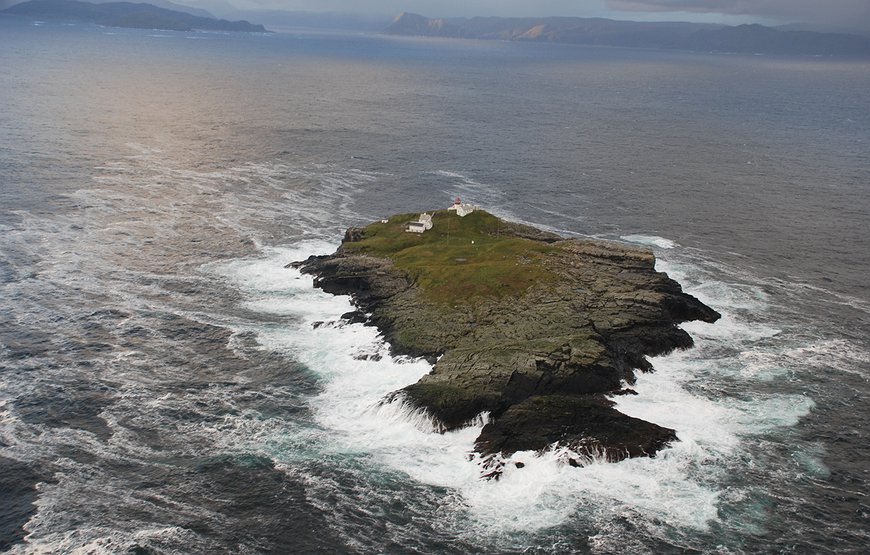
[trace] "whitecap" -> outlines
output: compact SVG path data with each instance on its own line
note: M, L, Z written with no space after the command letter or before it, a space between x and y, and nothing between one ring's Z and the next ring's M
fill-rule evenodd
M635 243L662 249L672 249L678 246L676 242L672 240L663 237L652 235L633 234L631 235L625 235L620 237L621 240L628 242Z
M695 349L652 359L657 373L640 375L634 387L640 395L616 397L619 411L675 429L680 440L651 458L629 459L616 464L593 461L580 469L564 464L566 453L557 449L541 453L516 453L507 459L500 481L482 480L481 460L473 454L473 444L484 422L443 435L425 414L398 403L383 403L385 396L415 382L432 369L424 360L393 358L376 329L362 324L313 325L318 322L336 322L342 314L355 308L347 297L329 295L312 288L310 278L285 264L317 252L330 252L335 245L314 241L286 249L265 249L262 257L233 261L212 269L232 280L246 293L244 308L261 314L296 317L295 323L254 328L261 348L287 354L318 375L323 390L309 401L317 424L323 430L315 449L325 455L364 457L373 465L402 473L418 483L449 488L464 512L463 534L497 534L538 531L565 523L581 513L594 520L601 531L626 512L645 523L655 523L675 529L707 530L719 519L720 507L740 494L722 485L725 476L740 464L745 438L793 426L814 407L811 399L802 395L760 395L735 401L699 384L725 379L747 361L740 355L778 337L781 328L760 323L750 315L764 313L770 299L756 286L710 280L697 266L677 261L659 261L662 266L688 284L687 290L723 313L723 319L712 325L696 321L683 325L698 342ZM299 454L283 453L275 457L293 457Z
M381 465L402 472L417 482L450 488L459 494L475 530L496 533L537 530L564 523L581 508L600 504L632 507L637 512L673 525L703 529L716 517L717 489L689 472L699 459L720 458L738 443L736 435L722 425L737 420L728 409L685 393L672 383L673 375L665 371L659 378L659 393L647 402L660 402L651 418L672 413L675 405L695 405L708 423L705 429L683 429L684 440L656 459L634 459L615 464L593 463L578 469L565 464L565 452L517 453L510 458L500 481L481 480L484 470L473 452L473 443L485 421L454 432L439 434L426 415L398 403L382 403L386 395L414 382L432 369L426 361L389 357L389 349L375 328L358 324L313 327L314 321L333 321L353 307L347 297L329 295L315 289L295 269L283 267L291 258L303 258L316 242L299 249L272 249L266 257L228 263L217 270L239 283L255 300L246 301L245 308L271 314L296 314L303 319L291 328L273 327L256 331L262 348L288 354L321 376L323 391L310 401L318 425L327 430L330 438L319 447L329 453L350 456L362 454ZM700 421L697 415L677 423L680 427ZM521 470L511 463L519 461L526 466ZM361 352L378 356L360 357ZM286 288L276 287L276 280Z

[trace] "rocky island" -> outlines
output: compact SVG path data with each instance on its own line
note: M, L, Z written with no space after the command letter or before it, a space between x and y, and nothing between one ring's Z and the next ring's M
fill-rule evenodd
M474 447L496 477L505 458L518 451L565 447L578 455L566 461L577 466L592 456L615 462L628 457L651 456L677 437L674 430L622 414L614 408L613 395L630 394L636 371L653 371L647 357L693 346L693 340L677 324L689 320L716 321L720 314L682 291L679 284L654 268L656 259L650 250L604 241L571 239L498 218L480 209L465 214L460 210L434 211L430 220L411 214L398 215L362 228L349 228L337 252L294 263L301 271L315 276L314 285L329 293L350 295L358 310L343 317L377 326L395 354L427 357L435 367L419 381L391 394L385 401L402 401L429 414L442 432L456 429L489 415ZM428 227L410 233L426 219Z

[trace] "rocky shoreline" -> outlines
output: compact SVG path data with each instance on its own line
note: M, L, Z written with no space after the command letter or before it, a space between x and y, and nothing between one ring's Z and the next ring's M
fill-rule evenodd
M404 214L365 228L350 228L337 252L292 264L303 272L315 276L314 285L330 293L351 296L358 310L344 317L376 325L396 355L422 356L434 363L432 372L410 386L391 394L386 401L401 400L428 413L443 432L460 428L487 412L489 418L474 446L492 475L497 476L505 459L517 451L550 449L558 445L573 453L566 462L578 465L593 457L610 461L653 454L677 438L675 431L622 414L614 408L609 396L636 393L624 386L635 383L635 371L653 371L647 357L693 346L692 338L677 325L689 320L717 321L719 314L682 290L679 284L654 268L655 256L647 249L594 240L565 239L537 229L500 220L482 211L463 218L444 212L435 212L435 228L448 231L417 239L394 233L408 219ZM472 296L462 277L471 271L487 277L489 289ZM420 262L439 257L440 249L467 249L438 263ZM383 248L385 237L394 238L395 250ZM425 254L410 263L407 252ZM449 272L445 284L431 278Z

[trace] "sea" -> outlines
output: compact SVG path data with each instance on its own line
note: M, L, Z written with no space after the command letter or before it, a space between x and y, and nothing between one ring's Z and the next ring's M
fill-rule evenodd
M867 553L870 531L870 62L854 60L695 53L490 41L443 40L315 31L249 34L136 30L6 17L0 19L0 550L16 554L413 553L464 554ZM654 457L570 467L557 450L515 454L525 465L486 481L471 450L480 426L439 435L426 418L381 399L432 370L427 361L393 356L375 328L341 321L350 298L325 294L287 263L335 250L345 229L395 214L447 207L457 196L505 218L563 234L626 242L652 248L659 268L724 316L716 324L685 323L696 347L652 359L656 372L639 376L636 395L616 398L619 411L675 429L680 440Z

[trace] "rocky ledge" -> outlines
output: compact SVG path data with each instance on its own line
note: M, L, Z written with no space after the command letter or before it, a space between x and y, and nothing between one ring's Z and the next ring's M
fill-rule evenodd
M488 420L474 446L492 475L498 475L504 460L517 451L567 448L569 464L581 464L591 456L617 462L627 457L650 456L677 438L674 430L619 413L610 397L621 394L634 394L635 371L653 371L647 357L693 346L692 338L677 325L689 320L716 321L721 315L682 290L679 284L656 269L652 251L617 243L570 239L499 219L479 209L462 218L447 210L433 213L433 228L421 234L404 231L414 215L401 215L361 228L350 228L335 254L313 257L293 265L315 276L314 285L330 293L351 295L359 311L344 316L377 325L396 355L424 356L434 363L433 370L416 383L391 394L386 401L402 400L429 413L443 432L463 427L487 412Z

